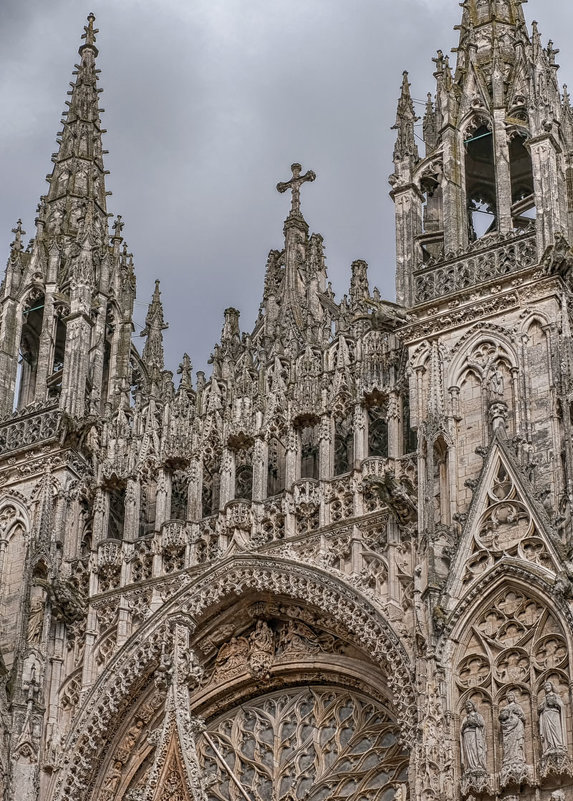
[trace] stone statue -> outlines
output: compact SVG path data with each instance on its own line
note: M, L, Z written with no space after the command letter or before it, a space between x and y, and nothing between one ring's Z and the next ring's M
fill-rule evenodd
M510 692L507 697L507 705L500 711L499 718L501 726L503 749L503 758L500 781L503 787L511 781L517 784L521 783L528 775L525 757L525 714L522 708L516 701L515 693Z
M249 641L249 647L250 647L248 659L249 668L254 675L261 677L267 677L274 657L274 635L272 630L266 622L262 620L258 620L255 629L250 636Z
M483 717L477 710L474 703L468 700L465 706L467 715L462 724L461 733L462 748L464 771L469 773L486 771L486 759L487 755L486 734L485 722Z
M563 702L555 690L553 683L549 681L544 684L545 698L539 708L539 723L542 746L542 756L546 756L553 753L567 752L567 740L565 726L565 721L564 706Z

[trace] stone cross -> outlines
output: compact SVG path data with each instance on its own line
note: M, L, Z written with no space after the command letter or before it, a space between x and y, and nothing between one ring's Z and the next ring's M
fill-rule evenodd
M282 194L291 188L292 194L291 215L300 214L300 189L303 183L308 182L313 182L316 178L316 174L312 171L308 171L303 175L301 175L302 168L300 164L296 163L291 165L291 169L293 176L288 182L282 182L277 184L277 190Z

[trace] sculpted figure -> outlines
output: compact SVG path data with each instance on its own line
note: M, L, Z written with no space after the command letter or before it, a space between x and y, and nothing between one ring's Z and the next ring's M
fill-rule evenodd
M549 681L544 684L545 698L539 708L539 719L540 733L543 751L543 757L551 753L564 752L567 750L567 740L566 736L564 706L562 700L556 692L553 683Z
M509 693L507 697L507 705L500 711L499 718L501 724L503 747L503 762L502 769L516 767L525 765L525 715L523 710L516 701L514 693Z
M482 772L486 770L487 745L486 744L486 730L484 718L477 710L473 701L467 701L465 708L467 714L461 726L461 734L464 769L466 773Z
M266 622L262 620L257 620L255 631L249 637L250 648L248 660L250 669L255 675L262 677L267 675L272 663L274 656L274 637L273 632Z

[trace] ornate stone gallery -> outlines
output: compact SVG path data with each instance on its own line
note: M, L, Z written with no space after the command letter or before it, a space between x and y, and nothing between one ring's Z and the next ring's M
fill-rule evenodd
M398 106L392 187L397 227L397 304L382 300L361 259L351 263L349 292L337 302L327 278L322 235L311 233L302 211L305 192L321 191L315 173L295 163L276 189L291 196L281 242L269 252L260 313L252 329L241 331L238 310L227 308L208 378L183 354L177 378L164 367L164 312L158 282L149 306L141 352L131 342L136 273L119 215L109 226L100 119L95 18L89 14L47 193L40 201L34 236L28 244L18 221L0 294L0 792L5 801L568 801L573 798L573 344L571 333L573 278L573 117L568 92L559 88L555 48L526 23L520 0L464 0L456 65L439 51L433 62L437 89L424 106L422 154L415 132L418 111L405 73Z

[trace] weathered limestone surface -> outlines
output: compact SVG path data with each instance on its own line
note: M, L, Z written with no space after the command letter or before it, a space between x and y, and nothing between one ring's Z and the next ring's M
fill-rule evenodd
M328 282L322 236L310 232L300 200L317 176L296 163L278 191L292 194L280 247L269 253L260 313L252 331L241 332L238 310L227 308L208 378L183 354L177 380L164 366L164 312L158 282L149 305L141 353L131 341L135 275L120 216L108 229L93 14L88 19L47 194L40 201L35 237L27 247L18 222L0 295L0 743L0 794L8 801L435 801L563 801L573 796L573 447L573 344L571 335L573 119L568 94L559 90L554 48L526 25L520 0L465 0L455 68L440 51L435 61L436 95L428 97L423 124L425 153L421 156L414 133L417 119L407 74L402 79L391 185L396 207L398 305L381 299L362 260L351 264L349 293L337 302Z

